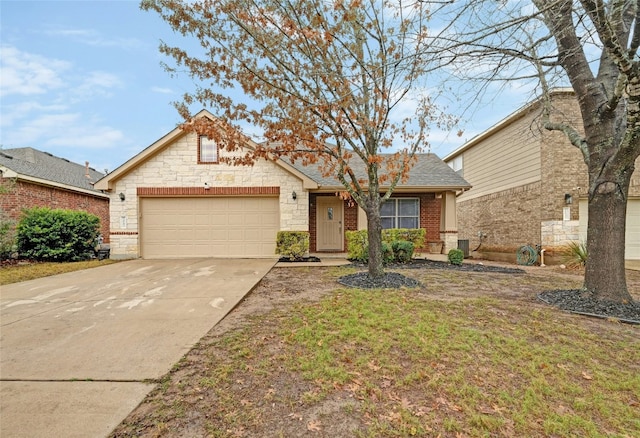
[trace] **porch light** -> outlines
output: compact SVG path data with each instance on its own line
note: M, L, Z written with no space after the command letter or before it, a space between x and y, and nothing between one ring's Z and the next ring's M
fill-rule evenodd
M121 193L118 194L120 195L118 195L121 201L125 201L125 195L122 191Z
M297 199L297 194L294 190L292 193L292 199L295 200Z

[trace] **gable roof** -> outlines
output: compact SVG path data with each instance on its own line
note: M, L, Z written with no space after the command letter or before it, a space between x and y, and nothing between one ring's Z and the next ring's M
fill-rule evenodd
M441 190L445 189L452 190L459 190L472 188L470 184L454 171L436 155L431 153L425 154L416 154L417 161L410 170L407 182L398 184L395 191L410 190ZM304 166L298 162L292 165L318 183L320 190L340 190L344 188L337 178L332 176L327 177L323 176L317 165ZM365 177L366 173L363 160L355 160L350 164L356 175Z
M149 146L98 181L95 185L96 189L107 190L111 190L115 182L169 146L176 140L187 133L179 127L177 127ZM274 163L285 170L301 179L305 188L314 188L318 185L299 170L282 160L275 160ZM214 120L217 118L208 111L203 109L193 117L195 118L205 117ZM246 143L248 148L252 148L258 145L254 142L250 140Z
M0 168L4 177L21 179L40 184L48 185L98 196L105 196L102 192L95 189L93 184L105 175L86 165L84 166L39 150L29 147L24 148L4 149L0 150Z
M409 180L405 183L398 186L395 190L457 190L468 189L472 186L434 154L416 154L417 162L411 169ZM143 150L97 182L94 187L103 190L111 190L115 182L172 144L187 133L182 129L177 127ZM342 190L343 186L336 178L328 177L323 177L317 165L304 166L300 163L294 163L286 159L274 159L273 163L302 180L304 189L317 190ZM358 175L366 175L364 164L359 160L354 160L352 166ZM216 117L206 110L202 110L193 117L195 118L206 117L215 121ZM251 148L259 146L254 141L248 139L246 147Z

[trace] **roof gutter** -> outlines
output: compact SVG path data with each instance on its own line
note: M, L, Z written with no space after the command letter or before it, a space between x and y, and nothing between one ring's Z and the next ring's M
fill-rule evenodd
M15 178L22 181L26 181L38 185L54 187L68 191L79 192L88 195L100 198L109 199L109 195L98 191L94 191L78 187L56 182L35 177L20 174L10 169L0 165L0 171L4 178Z

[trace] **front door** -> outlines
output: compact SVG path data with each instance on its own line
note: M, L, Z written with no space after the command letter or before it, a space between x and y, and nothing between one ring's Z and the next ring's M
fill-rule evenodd
M316 215L317 237L317 251L343 251L343 202L340 198L332 197L316 197L317 209Z

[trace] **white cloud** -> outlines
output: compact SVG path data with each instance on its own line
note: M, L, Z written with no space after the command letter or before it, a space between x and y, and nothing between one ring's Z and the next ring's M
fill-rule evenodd
M108 126L104 126L99 118L83 116L79 113L45 113L24 121L5 135L3 140L6 147L21 146L32 146L38 148L49 146L56 147L92 149L98 149L115 148L125 140L125 136L121 131Z
M68 108L66 105L58 104L52 104L48 105L35 101L22 101L18 103L3 105L2 116L0 119L0 126L5 126L9 127L13 126L22 119L29 117L34 113L39 112L55 112L64 111Z
M117 88L121 88L123 85L122 81L115 75L110 73L99 71L94 71L89 73L81 79L81 83L72 90L74 96L80 100L87 100L95 96L102 96L107 97L111 96L112 89Z
M155 93L166 94L174 94L174 92L171 88L161 87L160 87L155 86L151 88L151 91Z
M124 38L102 35L101 33L91 29L49 29L44 32L47 36L68 38L85 45L96 47L115 47L127 50L139 48L145 46L143 42L135 38Z
M49 91L62 88L66 85L62 77L65 72L70 69L72 65L68 62L23 52L12 46L6 45L0 45L0 96L6 96L14 94L21 95L32 95L45 93Z

